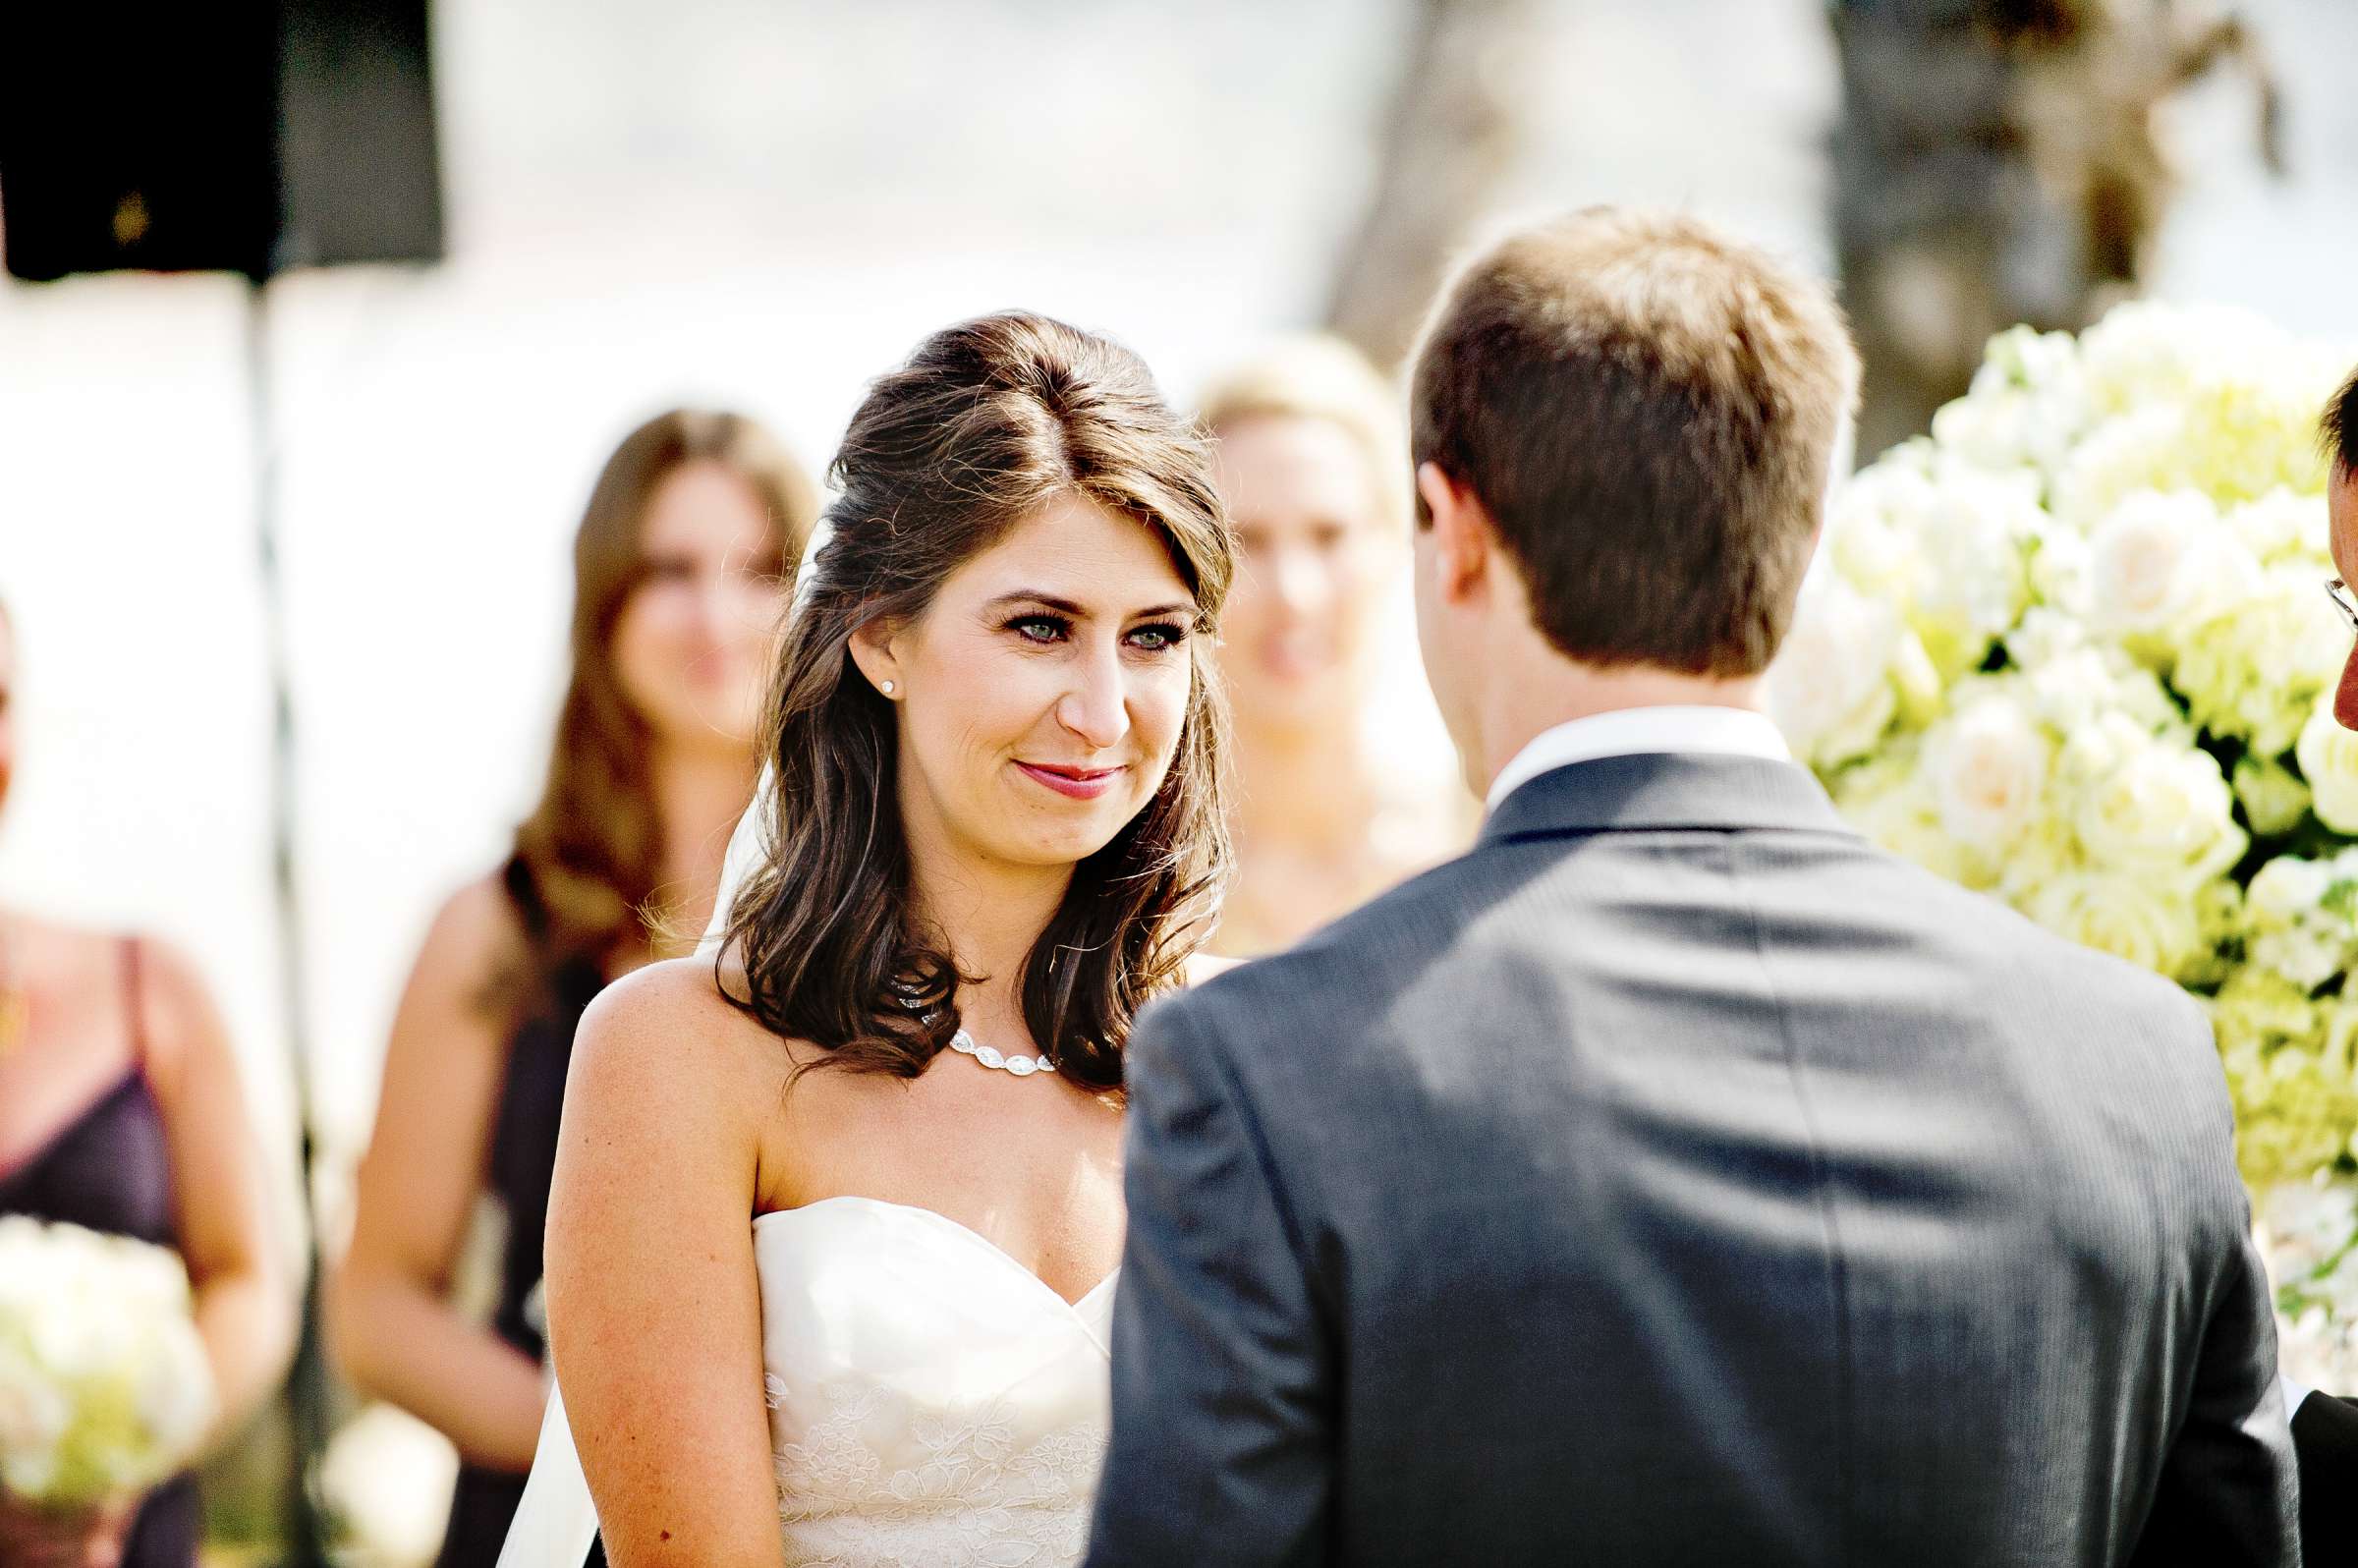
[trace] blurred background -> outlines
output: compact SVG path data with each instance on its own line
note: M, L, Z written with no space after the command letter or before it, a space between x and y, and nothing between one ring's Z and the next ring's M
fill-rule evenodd
M294 1213L297 1041L309 1074L314 1204L326 1248L339 1245L398 989L435 905L499 859L537 790L564 666L572 535L595 472L622 433L658 409L691 402L757 415L815 473L867 382L936 325L999 307L1026 306L1111 333L1142 352L1176 400L1275 332L1331 326L1389 364L1450 252L1517 217L1602 200L1678 205L1730 225L1842 280L1871 366L1865 459L1961 389L1985 338L2015 319L2074 327L2124 292L2247 305L2302 332L2358 337L2358 9L2343 0L1992 4L1966 0L438 0L429 36L447 256L431 265L291 269L270 281L263 329L278 581L268 599L256 543L256 416L246 279L127 271L0 288L0 590L18 627L20 764L0 839L0 901L165 935L193 956L220 996ZM377 1458L340 1466L357 1560L416 1560L438 1543L449 1460L416 1429L370 1415ZM222 1562L289 1552L284 1413L224 1461L208 1506ZM1400 621L1390 665L1405 716L1385 732L1402 767L1448 772ZM282 631L293 772L274 782L273 626ZM285 806L296 924L282 924L272 845Z

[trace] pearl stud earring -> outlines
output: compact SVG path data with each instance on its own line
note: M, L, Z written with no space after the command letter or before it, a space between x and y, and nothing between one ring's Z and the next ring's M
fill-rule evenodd
M881 693L887 697L893 696L896 688L896 683L889 679L881 682Z

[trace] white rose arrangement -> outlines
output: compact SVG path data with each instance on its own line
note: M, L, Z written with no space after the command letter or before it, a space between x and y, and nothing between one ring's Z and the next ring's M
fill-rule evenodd
M2081 336L2017 328L1994 339L1967 395L1938 412L1931 434L1887 452L1839 492L1769 688L1770 712L1851 820L1882 846L2005 902L2049 928L2173 978L2211 1011L2238 1115L2240 1159L2274 1249L2287 1367L2345 1393L2358 1372L2358 737L2333 722L2330 700L2353 634L2327 598L2326 467L2316 417L2358 352L2306 342L2239 310L2127 304Z
M14 1215L0 1217L0 1487L20 1502L62 1510L97 1507L142 1492L185 1467L196 1454L217 1411L208 1362L195 1325L187 1275L176 1254L141 1242Z

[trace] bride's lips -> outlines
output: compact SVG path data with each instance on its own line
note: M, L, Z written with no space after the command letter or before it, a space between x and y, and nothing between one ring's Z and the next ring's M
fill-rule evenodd
M1126 768L1078 768L1019 761L1015 763L1025 774L1045 787L1069 798L1081 800L1099 799L1112 788Z

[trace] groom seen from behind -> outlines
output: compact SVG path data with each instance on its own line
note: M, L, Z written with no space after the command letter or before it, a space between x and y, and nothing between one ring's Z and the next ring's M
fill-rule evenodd
M1788 624L1857 384L1857 359L1825 289L1691 220L1594 210L1510 238L1461 274L1430 324L1413 378L1419 620L1428 671L1488 819L1475 849L1282 954L1148 1011L1131 1039L1127 1246L1115 1324L1115 1426L1089 1560L1095 1565L1524 1562L1979 1565L2298 1563L2294 1480L2266 1288L2232 1157L2230 1109L2207 1023L2183 992L1881 853L1846 827L1760 711L1760 679Z

